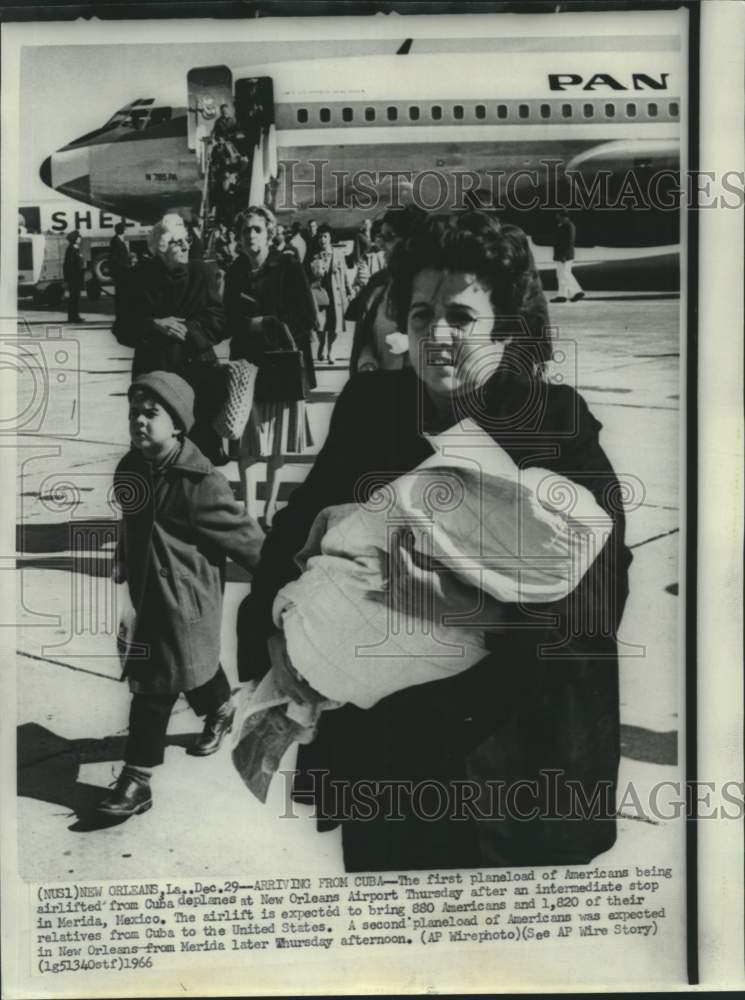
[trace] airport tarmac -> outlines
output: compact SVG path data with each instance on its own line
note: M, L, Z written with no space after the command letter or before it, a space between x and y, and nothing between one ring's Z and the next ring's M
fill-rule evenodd
M127 725L128 689L119 683L109 574L112 542L109 490L114 466L128 446L126 402L131 352L119 346L111 334L111 301L106 299L84 310L86 325L66 325L63 314L21 309L36 355L45 357L54 401L45 413L36 412L33 377L20 376L18 412L24 414L18 441L18 630L19 859L22 876L36 880L228 875L248 869L261 876L341 870L339 831L317 834L308 808L288 804L286 780L276 778L265 806L253 799L232 767L227 746L206 760L187 757L184 747L201 726L181 699L171 721L166 761L153 780L154 809L117 826L93 830L84 815L118 773ZM622 788L632 781L640 798L659 780L681 780L676 763L682 684L679 650L680 460L679 301L676 294L593 292L583 302L551 305L559 355L551 371L577 386L602 424L601 442L628 488L628 541L633 551L629 598L621 630ZM680 848L680 825L636 813L633 804L622 805L618 843L602 861L641 857L649 847L659 859ZM308 409L318 450L336 397L346 379L350 334L338 340L335 366L321 365ZM230 678L236 682L234 622L238 604L250 586L245 574L232 567L226 587L222 659ZM294 463L296 479L307 469L308 461ZM223 470L234 483L238 472L234 463ZM292 768L292 750L283 765Z

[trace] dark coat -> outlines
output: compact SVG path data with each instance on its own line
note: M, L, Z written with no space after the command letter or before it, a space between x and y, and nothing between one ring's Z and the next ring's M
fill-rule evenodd
M211 133L213 140L220 136L227 139L233 134L236 128L236 120L228 115L226 118L218 117L215 122Z
M112 279L117 284L121 281L127 271L131 269L130 259L128 246L125 240L116 235L110 240L109 247L109 268Z
M551 605L504 606L509 622L488 635L489 657L461 675L401 691L366 711L350 706L323 714L317 741L303 750L295 796L315 799L322 823L335 823L344 807L320 774L353 790L360 781L444 782L450 808L458 816L458 782L469 781L478 792L478 820L462 809L458 820L422 821L403 800L403 820L345 818L342 825L346 870L394 870L424 868L586 863L615 840L614 793L619 757L619 723L616 634L627 594L628 553L615 475L597 440L600 427L582 398L569 387L513 380L497 373L488 386L480 423L520 465L545 467L584 484L614 519L613 534L571 597ZM256 636L271 631L271 603L279 587L299 574L292 557L302 547L315 514L327 505L363 500L379 484L412 469L433 452L420 434L420 392L415 373L406 370L351 377L336 405L327 440L308 477L275 520L254 578L251 602L241 616ZM557 819L570 810L571 781L591 804L596 793L600 798L600 819ZM535 796L504 802L504 792L518 782L536 782ZM554 816L544 821L514 819L516 812L530 813L534 805ZM392 790L382 785L376 804L390 815ZM559 772L556 806L551 805L551 772ZM437 813L437 796L421 805L424 811ZM502 782L502 806L492 795Z
M123 511L117 557L117 580L126 582L138 617L133 642L146 644L149 651L145 659L130 656L124 671L134 691L150 693L177 693L199 687L213 677L219 660L222 607L222 589L226 556L252 572L256 566L265 534L234 498L228 482L189 439L174 462L165 469L162 487L154 489L152 466L133 448L118 464L114 477L114 492Z
M564 262L573 260L575 255L574 249L576 230L574 224L567 218L556 225L554 236L554 248L553 261Z
M119 343L135 349L132 376L156 370L175 372L195 386L199 380L194 371L217 359L212 346L224 339L224 313L206 264L191 260L186 267L177 271L169 271L159 259L146 259L127 272L118 291L116 306L116 317L112 330ZM154 331L152 319L173 316L184 319L188 330L186 340L181 342Z
M311 346L311 332L314 328L316 319L314 302L303 267L294 256L271 250L261 270L252 275L248 258L243 253L239 255L226 273L224 297L227 333L231 339L230 352L231 359L244 359L260 365L264 346L248 334L248 320L262 316L275 316L288 327L303 357L308 388L315 388L316 383Z
M65 253L63 264L63 276L65 281L69 288L82 288L84 283L85 265L79 247L69 245Z

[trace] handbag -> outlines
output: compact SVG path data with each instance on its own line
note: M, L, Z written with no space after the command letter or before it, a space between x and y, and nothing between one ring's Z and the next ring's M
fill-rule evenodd
M231 440L240 440L247 424L253 405L256 383L259 367L246 360L234 360L220 365L220 374L224 380L224 402L213 419L212 426L219 436Z
M255 389L255 399L260 402L292 402L306 399L304 361L302 353L297 347L288 326L275 317L260 317L252 322L261 324L261 334L266 346L261 354Z

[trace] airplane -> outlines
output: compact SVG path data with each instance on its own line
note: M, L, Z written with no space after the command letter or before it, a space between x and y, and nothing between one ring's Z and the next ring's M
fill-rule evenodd
M260 155L253 160L264 164L263 190L281 219L325 218L338 233L352 233L364 217L411 200L438 212L469 205L500 209L526 229L537 243L549 242L555 200L579 191L578 245L678 247L678 211L669 211L669 196L679 183L683 77L677 36L660 35L645 42L626 35L611 46L602 38L567 38L526 47L523 39L498 38L471 51L423 51L419 42L405 41L395 54L290 60L246 67L194 67L172 92L131 101L99 128L68 143L45 159L39 171L45 185L93 206L149 224L169 210L198 215L206 191L205 146L221 104L228 104L243 132L256 134L257 96L260 92ZM650 196L650 180L658 182L645 211L628 211L629 201L612 206L592 204L592 194L613 202L631 176L637 191ZM653 197L667 200L667 210L657 210Z

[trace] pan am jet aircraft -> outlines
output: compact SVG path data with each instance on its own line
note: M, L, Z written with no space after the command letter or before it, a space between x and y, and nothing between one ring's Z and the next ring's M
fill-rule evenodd
M198 213L208 190L205 149L221 104L227 103L244 134L256 134L266 193L279 213L303 221L323 214L339 232L355 229L363 217L414 198L425 207L445 211L462 203L503 208L540 242L550 229L552 212L540 211L570 189L580 193L578 242L615 247L674 245L678 242L678 212L670 208L670 191L678 185L682 80L676 36L607 38L562 38L525 43L525 38L493 38L468 52L421 52L408 39L395 54L291 61L245 67L195 67L171 94L137 99L115 113L103 126L74 140L45 159L39 173L47 186L93 206L148 223L169 209ZM625 192L648 199L641 211L628 211L635 204L617 199Z

